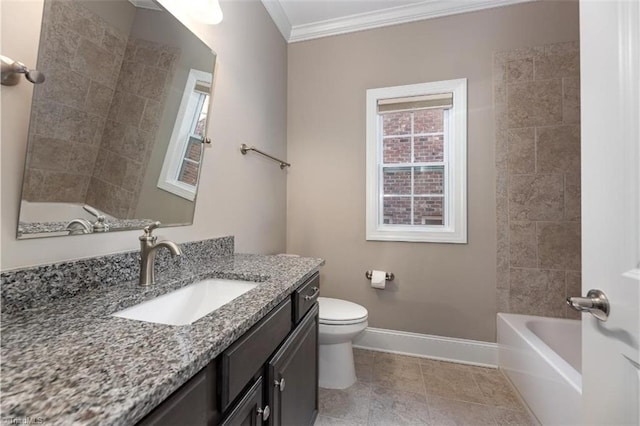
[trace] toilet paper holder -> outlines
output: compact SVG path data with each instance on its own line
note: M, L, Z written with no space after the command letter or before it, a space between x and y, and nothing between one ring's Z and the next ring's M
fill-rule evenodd
M385 278L386 281L393 281L395 277L395 276L393 273L389 272L387 272ZM373 271L369 270L365 272L365 277L369 280L371 280L372 276L372 272Z

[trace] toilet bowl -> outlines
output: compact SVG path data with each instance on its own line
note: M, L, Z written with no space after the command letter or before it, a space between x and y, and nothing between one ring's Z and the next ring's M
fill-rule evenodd
M367 327L368 311L363 307L355 303L339 299L319 297L319 386L323 388L336 389L345 389L355 383L356 379L352 345L352 340Z

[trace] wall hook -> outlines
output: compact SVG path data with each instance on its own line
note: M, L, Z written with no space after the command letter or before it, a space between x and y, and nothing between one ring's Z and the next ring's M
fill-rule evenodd
M24 74L27 80L34 84L38 84L44 82L45 78L44 74L34 69L32 70L28 68L23 64L5 56L0 55L1 69L1 77L0 81L2 85L12 86L18 84L20 79L19 74Z

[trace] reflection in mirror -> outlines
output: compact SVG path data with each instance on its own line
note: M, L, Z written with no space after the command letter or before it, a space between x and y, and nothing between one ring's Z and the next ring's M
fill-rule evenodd
M18 238L81 234L141 228L158 219L165 226L192 224L206 131L205 124L210 102L214 56L209 48L169 13L153 3L145 3L145 8L137 7L127 0L45 0L37 67L48 77L45 83L34 88L18 233Z

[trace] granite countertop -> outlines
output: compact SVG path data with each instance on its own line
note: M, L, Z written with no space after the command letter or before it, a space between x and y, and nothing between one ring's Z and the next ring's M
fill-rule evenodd
M153 287L143 289L135 281L99 288L42 306L15 312L3 312L1 320L2 360L2 420L20 418L42 423L95 425L136 423L219 354L287 296L324 263L323 259L234 254L215 258L189 275L182 271L167 271ZM199 280L210 277L259 281L257 287L190 325L170 326L112 317L112 313Z

